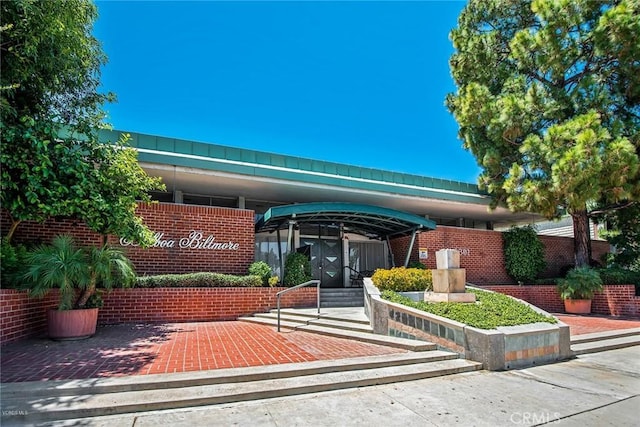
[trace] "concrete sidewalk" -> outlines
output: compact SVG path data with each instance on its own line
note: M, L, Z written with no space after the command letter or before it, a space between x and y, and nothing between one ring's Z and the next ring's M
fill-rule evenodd
M59 426L74 425L111 427L120 426L278 426L452 426L516 426L549 425L586 427L593 426L637 426L640 395L640 347L622 349L582 356L566 362L504 372L492 372L482 371L394 384L214 406L207 406L190 409L152 412L66 421L47 425Z

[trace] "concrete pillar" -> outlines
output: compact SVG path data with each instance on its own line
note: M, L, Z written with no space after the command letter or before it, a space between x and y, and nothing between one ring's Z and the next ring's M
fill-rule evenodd
M179 204L183 204L183 192L179 190L174 190L174 203Z

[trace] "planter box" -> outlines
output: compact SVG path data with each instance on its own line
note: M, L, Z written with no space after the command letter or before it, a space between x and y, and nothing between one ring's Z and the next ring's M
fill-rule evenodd
M99 308L92 308L90 309L62 310L52 309L47 312L48 329L49 337L56 340L75 340L88 338L94 335L96 331L98 312Z
M573 314L591 314L591 308L592 300L588 299L580 299L576 300L570 299L565 299L564 304L566 313Z

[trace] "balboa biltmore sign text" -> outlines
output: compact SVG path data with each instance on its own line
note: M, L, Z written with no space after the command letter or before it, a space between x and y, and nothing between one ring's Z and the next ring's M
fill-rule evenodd
M165 233L155 233L154 237L155 241L151 248L174 248L204 250L226 250L235 251L239 249L239 243L231 241L223 242L217 242L214 236L211 235L204 237L203 232L192 230L187 237L185 237L178 239L165 238ZM119 243L123 246L139 246L138 244L123 238L121 238Z

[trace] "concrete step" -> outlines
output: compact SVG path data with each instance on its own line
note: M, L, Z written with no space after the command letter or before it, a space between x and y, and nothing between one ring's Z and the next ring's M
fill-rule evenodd
M571 336L571 344L583 344L581 343L600 341L608 339L624 337L638 335L640 335L640 328L631 328L633 329L628 329L607 331L587 334L577 335Z
M363 307L364 303L363 301L350 301L340 300L338 301L321 301L321 307L325 308L342 307Z
M319 318L298 316L281 313L281 322L298 323L301 325L316 325L330 328L367 333L372 333L373 331L370 325L354 322L324 318ZM275 320L277 325L277 313L269 312L271 313L258 313L253 316L260 319L268 319Z
M320 303L321 307L362 307L364 304L364 294L362 288L327 288L320 290Z
M365 366L368 362L363 359L347 368L351 359L251 368L200 372L189 374L195 377L188 380L189 375L156 375L99 379L75 380L68 382L44 382L3 384L2 423L22 425L37 422L45 422L156 410L184 408L287 396L421 379L472 371L481 369L481 364L461 359L451 359L447 352L429 352L438 360L429 360L411 356L391 355L386 363L379 355L375 363ZM239 378L260 378L264 378L239 382ZM296 370L306 369L303 375L297 375ZM321 373L313 373L315 369L321 369ZM213 376L212 382L207 376Z
M343 321L367 325L370 325L370 321L364 313L364 310L350 309L322 310L318 313L316 309L281 309L281 315L297 316L309 319L315 319L319 317L323 319ZM271 313L277 314L277 310L272 310Z
M629 336L617 337L607 339L603 339L595 341L589 341L576 344L572 343L571 348L575 355L600 352L611 350L640 345L640 335L633 335Z
M380 335L369 333L339 329L311 324L304 325L299 322L281 321L281 328L292 329L324 335L350 339L358 341L404 349L412 351L427 351L436 349L436 345L432 343L428 342L403 338ZM239 321L250 322L273 326L277 326L277 319L265 317L240 317Z

